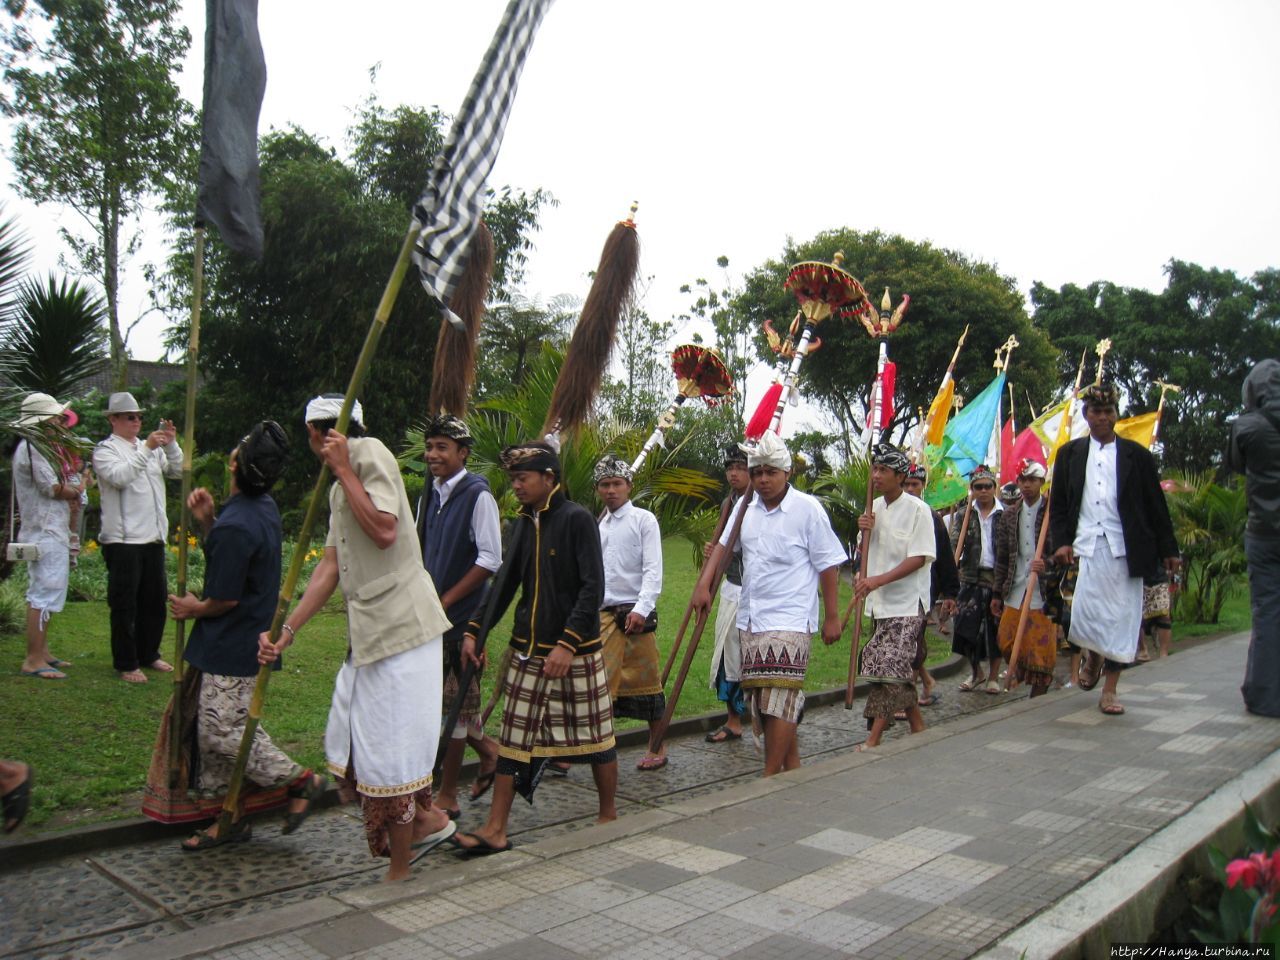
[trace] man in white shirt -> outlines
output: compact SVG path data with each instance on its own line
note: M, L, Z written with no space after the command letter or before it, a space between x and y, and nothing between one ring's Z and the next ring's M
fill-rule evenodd
M1017 482L1021 500L1003 511L997 530L997 555L990 612L999 618L998 637L1003 658L1009 661L1016 680L1030 684L1032 698L1046 693L1052 684L1057 653L1056 626L1045 611L1046 565L1044 558L1036 558L1037 543L1045 521L1046 499L1040 495L1046 475L1045 466L1036 461L1025 459L1020 464ZM1029 602L1026 625L1017 663L1010 660L1031 572L1037 574L1037 584Z
M424 428L424 457L433 482L420 498L417 528L424 566L430 576L452 627L443 634L444 660L442 711L446 718L457 698L462 671L461 643L468 621L479 613L487 580L501 565L502 544L498 507L486 479L465 469L474 442L465 423L457 417L446 414L431 418ZM434 802L456 820L460 813L457 795L457 783L467 743L480 755L481 766L469 794L474 801L491 789L496 774L498 743L484 734L478 679L474 677L464 695L462 708L445 750Z
M872 485L879 494L869 511L860 516L858 525L866 539L867 577L858 579L854 595L866 599L866 611L875 621L874 633L861 655L859 678L872 683L864 713L871 730L860 750L877 747L895 712L905 711L911 733L925 729L915 687L913 663L918 639L931 604L931 567L936 551L933 516L924 501L904 493L902 485L911 463L905 453L888 443L879 443L872 450Z
M158 428L139 441L143 412L131 392L111 393L106 412L113 434L96 445L92 462L100 484L101 526L99 541L107 568L113 665L125 682L147 683L142 666L166 673L173 669L159 654L165 623L168 591L164 548L168 535L165 480L181 477L183 458L172 421L161 420Z
M604 592L599 628L614 717L647 720L651 730L661 719L666 708L656 641L656 602L661 591L663 574L661 533L655 515L631 503L632 471L629 462L608 454L594 466L593 481L606 509L598 524L604 567ZM656 752L649 751L637 764L637 770L653 771L666 766L665 744Z
M831 645L839 640L838 570L848 558L820 502L788 485L792 457L776 435L767 431L754 446L745 446L755 497L746 509L736 547L743 555L743 572L737 619L742 653L741 680L746 702L764 727L764 776L800 767L796 730L805 706L803 688L813 633L820 627L824 643ZM695 609L704 616L710 607L710 580L729 544L733 528L728 525L697 583L693 599ZM818 589L823 599L823 618L818 619Z
M995 562L995 525L1002 507L996 498L996 476L987 466L981 464L971 473L970 486L973 502L966 527L963 513L952 517L951 548L956 557L961 583L953 629L953 651L967 657L971 668L970 678L960 684L960 691L974 691L985 687L986 693L997 694L1000 690L998 679L1001 661L996 622L990 611ZM983 660L988 661L988 672L983 676ZM960 543L961 528L964 528L964 543Z

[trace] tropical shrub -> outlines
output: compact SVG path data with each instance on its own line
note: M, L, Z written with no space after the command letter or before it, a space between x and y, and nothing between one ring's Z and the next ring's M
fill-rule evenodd
M1175 532L1183 557L1183 588L1177 595L1175 614L1179 620L1195 623L1217 623L1226 600L1242 586L1247 567L1244 545L1244 534L1247 517L1247 500L1243 485L1238 479L1225 485L1217 484L1209 474L1181 474L1173 476L1168 498Z

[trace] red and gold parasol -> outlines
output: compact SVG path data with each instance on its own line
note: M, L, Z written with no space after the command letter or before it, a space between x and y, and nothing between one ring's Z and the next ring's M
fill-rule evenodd
M721 355L713 348L695 344L686 344L677 347L671 354L672 367L677 379L677 388L680 398L700 398L709 406L716 406L733 394L733 379Z

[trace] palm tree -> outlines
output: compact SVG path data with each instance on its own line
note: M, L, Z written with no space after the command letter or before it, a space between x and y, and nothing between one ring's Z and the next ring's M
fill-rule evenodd
M1224 603L1243 582L1247 564L1243 543L1247 516L1247 499L1243 484L1238 481L1225 485L1216 484L1209 473L1174 473L1169 502L1176 537L1182 551L1184 563L1183 590L1177 594L1178 618L1195 623L1217 623Z
M76 281L60 280L51 274L42 282L32 277L19 285L0 342L0 356L8 362L10 382L27 392L44 392L56 397L67 396L77 383L101 369L106 364L106 310L102 300Z

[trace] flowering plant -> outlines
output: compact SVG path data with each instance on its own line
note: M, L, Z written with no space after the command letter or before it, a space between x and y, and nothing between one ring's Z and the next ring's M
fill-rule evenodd
M1201 942L1228 943L1246 942L1280 944L1280 923L1275 922L1280 896L1280 837L1261 823L1251 807L1246 805L1243 831L1246 847L1254 852L1231 860L1217 848L1209 847L1208 856L1215 870L1225 881L1216 914L1197 906L1197 911L1209 928L1193 931Z

